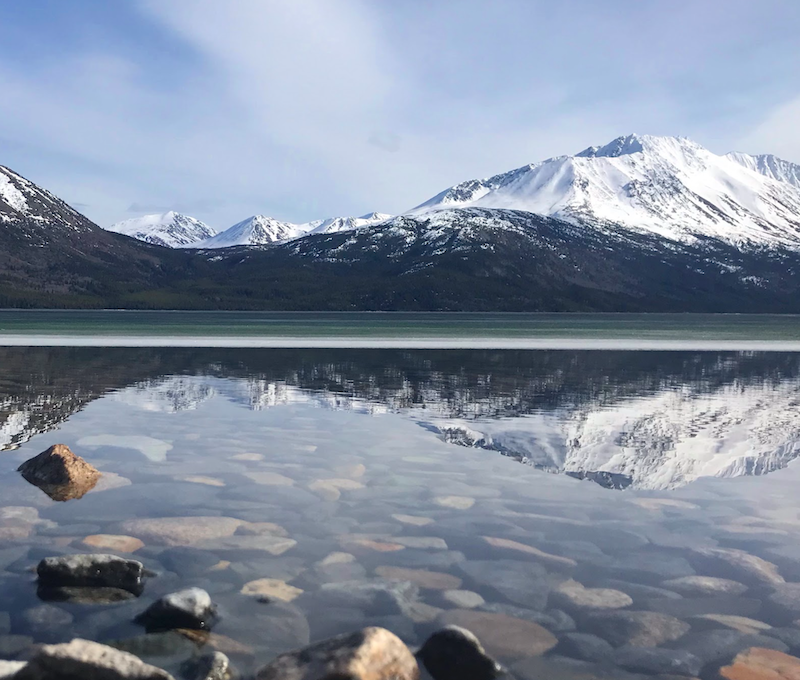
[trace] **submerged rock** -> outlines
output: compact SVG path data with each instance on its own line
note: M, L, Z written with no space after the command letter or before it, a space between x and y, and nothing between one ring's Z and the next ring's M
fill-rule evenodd
M419 651L417 655L434 680L491 680L504 672L503 667L487 654L476 636L468 630L451 624L431 635Z
M663 587L684 595L689 596L741 595L749 588L743 584L729 579L694 575L668 580L662 583Z
M555 653L580 660L592 662L601 662L606 661L612 657L614 653L614 648L605 640L595 635L584 633L567 633L560 638L558 645L555 649Z
M664 614L646 611L624 611L594 612L587 615L584 620L585 629L605 639L615 646L627 645L645 647L654 647L680 638L690 630L689 624L674 617Z
M175 546L194 546L206 541L233 536L238 528L249 523L242 520L225 517L211 516L207 517L174 517L125 520L120 525L120 531L138 537L147 542L158 545Z
M632 672L652 674L688 676L693 677L698 675L703 663L693 654L685 650L641 647L625 647L617 650L614 659L617 665Z
M692 551L690 558L699 569L709 572L719 574L723 577L757 585L769 585L774 586L785 582L776 565L763 559L741 550L722 548L702 548Z
M172 676L165 671L145 663L131 654L94 642L76 639L68 643L62 644L41 646L23 669L14 676L14 680L172 680Z
M739 654L730 665L720 669L720 675L728 680L795 680L800 677L800 659L775 650L760 648L751 648Z
M415 658L406 645L395 635L386 629L372 627L350 634L335 637L299 650L282 655L258 671L256 680L338 680L345 678L352 680L419 680L419 668Z
M151 605L147 610L136 618L136 622L142 624L149 630L196 629L211 629L216 619L216 608L207 592L199 588L189 588L165 596Z
M557 644L557 639L550 631L535 623L505 615L472 610L451 610L443 613L437 620L443 626L457 626L469 630L479 638L490 654L505 659L511 659L544 654Z
M204 655L198 658L194 658L186 662L181 668L181 675L189 680L228 680L233 677L233 673L229 658L218 650Z
M21 465L18 470L28 482L38 487L55 501L65 501L80 498L93 488L101 478L101 473L82 458L73 453L66 445L56 444Z
M605 588L587 588L577 581L571 580L560 584L551 593L549 599L550 604L567 612L573 613L582 611L623 609L632 605L633 601L629 595L617 590Z
M143 589L144 566L141 562L106 554L79 554L44 558L37 567L39 584L44 587L81 586L106 587L123 589L138 595Z

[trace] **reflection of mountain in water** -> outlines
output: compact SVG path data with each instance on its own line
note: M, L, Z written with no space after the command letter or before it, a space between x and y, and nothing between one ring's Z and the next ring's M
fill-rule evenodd
M91 400L113 389L116 400L152 411L174 412L192 409L213 398L223 398L254 410L295 403L370 413L388 411L404 413L452 443L495 450L541 468L589 478L608 487L673 488L700 477L763 474L784 466L800 454L800 357L794 354L613 352L258 350L121 349L86 352L63 349L3 350L10 362L3 362L6 384L17 387L4 397L0 423L5 448L52 427Z

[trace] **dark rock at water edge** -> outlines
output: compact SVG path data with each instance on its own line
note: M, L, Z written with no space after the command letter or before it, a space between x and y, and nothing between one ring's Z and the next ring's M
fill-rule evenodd
M491 680L505 672L502 667L486 653L477 637L468 630L458 626L453 625L442 628L429 637L417 654L427 670L435 680Z
M38 564L37 571L40 585L45 587L84 586L118 588L129 591L137 595L143 591L144 565L140 562L107 554L77 554L57 557L47 557Z
M148 631L170 630L183 628L190 629L210 629L217 620L216 608L207 592L199 588L188 588L165 596L151 605L148 609L136 618L136 622L146 627Z

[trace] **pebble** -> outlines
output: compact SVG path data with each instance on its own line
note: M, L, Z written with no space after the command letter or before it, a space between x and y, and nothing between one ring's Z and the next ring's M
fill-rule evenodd
M734 630L744 634L759 634L772 628L770 624L757 620L741 616L717 614L706 614L688 618L693 628L699 630L706 630L718 628L726 628Z
M196 545L205 541L232 536L239 527L247 523L242 520L225 517L208 516L208 517L199 516L197 517L175 517L127 520L120 523L120 529L124 532L138 537L149 543L168 546L189 546Z
M467 590L454 589L456 590L447 590L442 593L442 598L459 609L470 609L478 607L486 603L484 599L480 594Z
M279 473L271 472L249 472L244 475L259 485L274 486L293 486L296 482L292 479Z
M499 592L512 603L540 611L546 607L551 587L551 582L545 569L539 563L514 560L477 560L458 563L458 569L467 577L479 584L490 587Z
M145 626L150 631L169 630L181 628L196 629L210 629L216 620L216 608L207 592L199 588L193 587L172 593L163 597L154 603L135 620Z
M536 548L513 540L488 536L484 536L483 539L491 547L508 551L520 552L532 557L546 566L558 569L563 568L571 569L577 566L577 561L566 557L550 554Z
M399 514L393 514L392 518L404 524L421 527L434 523L433 519L428 517Z
M632 605L633 601L630 596L620 591L606 588L587 588L577 581L572 580L559 584L550 594L549 603L553 606L568 612L578 612L592 610L599 610L622 609Z
M425 570L388 566L380 566L375 569L375 573L383 578L392 580L403 581L409 581L422 588L441 590L457 589L461 586L462 580L450 574Z
M749 588L741 583L732 580L706 576L694 575L664 581L661 585L665 588L687 596L741 595Z
M78 586L83 587L89 586L118 588L139 594L143 586L144 567L141 562L106 554L79 554L44 558L36 568L40 585L46 587Z
M797 680L800 676L800 659L775 650L760 648L752 648L737 655L732 664L720 669L720 677L730 680Z
M784 583L784 579L779 573L776 565L763 559L741 550L720 548L701 548L693 550L689 557L699 569L727 578L755 585L769 585L774 586Z
M409 548L421 549L448 550L448 546L444 539L436 537L421 536L401 537L392 536L391 542L399 544Z
M47 604L43 604L26 610L22 614L22 618L27 626L32 632L37 634L48 633L59 631L65 627L71 625L73 621L73 616L68 612L58 607Z
M630 671L639 673L676 675L694 677L698 675L703 663L693 654L685 650L666 649L651 647L624 647L617 650L614 656L616 665Z
M246 583L240 591L243 595L264 597L270 599L277 599L287 602L291 602L305 592L301 589L290 585L281 579L263 578Z
M475 499L470 497L460 496L440 496L433 499L436 504L440 506L453 509L464 510L470 509L475 504Z
M176 478L181 481L215 487L224 487L227 485L224 481L217 478L199 475L189 475L191 476L180 477Z
M674 617L656 612L618 610L609 612L594 612L587 614L583 621L585 629L605 639L615 646L629 645L643 647L654 647L679 639L691 629L689 624Z
M584 633L567 633L559 637L559 641L554 653L590 662L603 662L611 659L614 653L614 648L605 640L595 635Z
M97 534L87 536L81 541L85 546L95 549L104 549L116 552L122 552L133 553L144 547L144 543L139 539L133 537L121 535Z

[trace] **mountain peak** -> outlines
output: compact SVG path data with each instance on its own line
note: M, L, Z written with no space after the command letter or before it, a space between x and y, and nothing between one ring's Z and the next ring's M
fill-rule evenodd
M167 247L191 247L215 234L215 230L196 218L173 211L163 213L151 214L122 221L109 226L106 230L118 233L150 243Z

